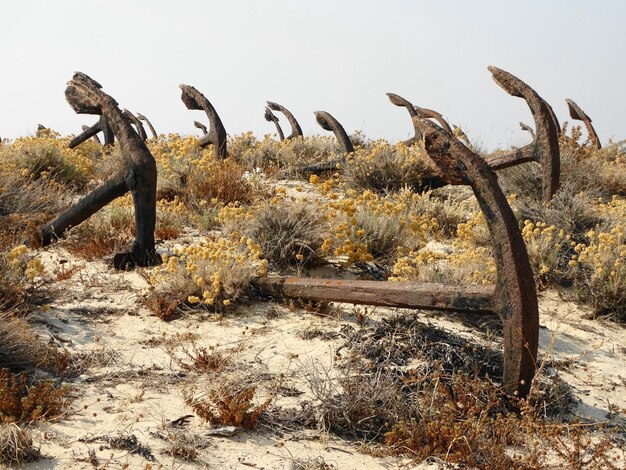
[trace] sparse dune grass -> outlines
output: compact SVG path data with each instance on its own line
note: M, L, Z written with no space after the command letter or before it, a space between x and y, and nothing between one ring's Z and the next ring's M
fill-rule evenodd
M134 223L132 207L112 206L96 214L78 226L70 230L64 243L70 253L87 260L100 259L128 249L133 239Z
M39 336L35 332L19 310L12 309L10 310L0 311L0 341L3 346L0 352L0 369L6 369L14 371L21 370L39 368L45 368L51 365L55 353L53 349L49 348Z
M315 409L319 427L345 438L359 438L373 452L406 456L419 461L433 457L449 464L466 465L473 468L503 468L530 469L569 466L576 468L619 468L620 463L612 452L615 442L610 434L595 435L584 428L584 423L575 420L560 422L574 404L571 390L562 379L543 375L543 367L539 370L528 398L521 400L505 395L492 378L501 373L502 361L501 353L421 322L414 316L402 314L388 317L353 333L343 346L344 357L332 370L313 363L305 365L303 371L315 398L310 409Z

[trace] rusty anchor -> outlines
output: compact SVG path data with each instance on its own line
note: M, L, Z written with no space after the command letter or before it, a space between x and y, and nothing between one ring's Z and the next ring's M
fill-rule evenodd
M278 118L272 111L269 107L270 106L266 106L264 116L265 120L269 122L273 122L276 128L279 138L280 141L286 140L282 129L279 123L279 119Z
M119 269L127 269L137 266L146 266L159 264L161 260L155 249L156 197L157 171L155 160L143 141L133 128L115 100L103 91L100 84L85 74L76 72L65 90L66 99L74 111L79 114L96 114L101 116L100 122L106 122L119 141L125 160L123 167L100 186L89 193L52 221L37 230L37 241L42 246L48 246L55 238L63 237L67 230L78 225L115 199L130 191L133 199L136 231L136 237L130 252L116 254L114 258L114 266Z
M214 145L215 153L215 157L222 160L228 156L227 149L227 134L220 118L215 109L206 97L200 92L192 86L181 84L180 87L182 91L181 98L187 109L194 110L204 110L209 120L210 126L209 132L200 138L200 146L204 148L210 144Z
M539 327L537 295L532 272L525 246L516 219L498 183L495 171L480 157L472 152L451 135L431 121L415 117L416 128L424 138L426 151L437 167L441 178L450 184L471 186L487 221L497 266L497 278L495 286L448 286L430 283L407 283L326 279L310 279L290 277L271 277L258 279L255 284L263 292L270 295L308 300L344 302L369 305L478 313L492 312L499 316L503 324L504 362L503 387L508 393L522 397L528 394L536 366Z
M291 129L291 133L284 138L288 140L297 137L303 137L303 133L301 128L298 122L292 113L288 109L281 105L275 102L267 101L266 103L268 108L272 111L277 111L282 113L287 119L290 125ZM266 118L267 120L267 113Z
M566 99L571 118L575 120L579 120L584 122L590 138L593 145L596 149L600 149L602 147L598 136L592 124L592 120L575 102L570 99Z

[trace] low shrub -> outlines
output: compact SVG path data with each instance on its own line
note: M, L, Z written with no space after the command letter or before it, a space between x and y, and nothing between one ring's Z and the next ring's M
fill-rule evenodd
M260 247L262 257L278 268L311 265L318 261L327 226L320 208L313 203L276 197L268 201L262 202L246 209L244 213L235 210L231 217L227 208L222 214L223 226L227 235L232 234L236 237L242 235L249 238Z
M15 423L28 423L38 420L49 420L61 417L66 411L70 402L69 395L70 389L66 387L57 387L50 381L42 381L36 384L27 386L25 374L13 374L7 369L0 369L0 422L4 424Z
M112 206L100 211L68 232L64 245L68 251L74 255L89 261L102 258L120 252L127 251L133 240L134 224L132 209L127 209Z
M23 176L27 176L35 180L50 178L66 186L80 190L84 188L93 176L94 161L99 150L93 145L88 143L75 149L68 149L69 140L65 138L57 138L53 136L43 136L41 137L29 137L19 138L9 144L1 145L0 150L0 159L7 168Z
M47 347L36 333L32 329L19 310L14 310L0 311L0 343L2 346L0 349L0 369L20 370L45 366L49 364L53 358L54 352Z
M21 307L25 306L35 298L43 284L42 279L45 269L41 260L31 252L28 249L25 245L19 245L4 253L0 253L0 309L5 309L13 307Z
M163 265L153 271L150 280L154 288L146 300L148 307L160 317L164 319L170 319L180 305L191 307L198 305L211 306L216 310L222 310L238 300L243 299L253 278L266 275L267 262L261 259L260 247L251 240L242 237L230 240L225 238L214 240L209 239L199 244L186 246L175 250L174 256L164 256Z
M580 243L575 246L575 250L578 255L573 256L569 264L577 269L577 281L576 285L578 294L581 299L591 303L594 307L597 315L609 315L622 322L626 322L626 226L619 224L612 227L600 226L587 233L589 239L588 243ZM626 204L622 199L618 204L624 208Z
M401 143L392 145L384 141L376 141L370 146L359 149L349 156L345 169L345 177L350 186L360 190L367 189L377 192L393 191L412 186L420 186L420 181L424 175L434 173L432 164L421 148L417 146L407 147Z
M391 265L400 256L407 252L423 247L427 238L440 230L435 218L422 212L419 201L421 197L408 190L397 193L379 195L369 190L359 193L355 189L346 190L346 197L330 202L328 216L331 227L331 235L322 246L322 250L331 251L338 256L347 256L348 264L358 261L375 261Z
M219 380L208 388L203 394L203 398L199 399L194 398L193 391L188 390L183 393L186 404L191 406L196 414L206 421L214 425L239 426L248 430L254 428L263 414L272 403L274 396L270 393L268 397L259 403L255 403L255 395L257 391L257 385L243 383L236 379Z

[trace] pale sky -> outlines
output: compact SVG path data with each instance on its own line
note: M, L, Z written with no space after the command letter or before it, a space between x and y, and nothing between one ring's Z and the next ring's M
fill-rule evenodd
M40 122L65 134L80 132L81 125L95 123L97 117L75 114L64 99L65 85L75 71L83 71L99 82L124 108L147 115L159 133L199 134L192 121L208 122L201 111L188 111L180 99L179 83L194 85L214 104L230 136L249 130L260 136L275 130L262 116L266 99L281 103L296 115L306 135L327 133L316 124L313 112L321 109L334 115L350 133L359 128L369 137L395 141L409 137L413 132L407 111L390 104L384 92L395 92L420 106L434 109L489 148L523 144L531 138L518 127L518 121L534 124L524 100L509 96L493 82L486 66L494 65L517 75L551 103L560 121L569 119L564 98L573 98L592 119L602 142L626 138L626 54L626 0L477 1L257 0L188 1L136 0L99 2L71 0L48 1L10 0L2 2L0 30L0 136L12 138L33 133ZM284 119L280 119L287 134L290 129Z

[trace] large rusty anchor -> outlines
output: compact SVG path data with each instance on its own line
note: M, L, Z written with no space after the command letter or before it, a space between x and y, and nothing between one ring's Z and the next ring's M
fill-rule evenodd
M511 167L523 163L533 161L540 163L542 170L542 200L548 203L558 189L560 177L560 154L558 137L559 133L558 122L551 108L531 87L515 76L503 70L490 66L488 68L496 82L510 95L522 98L527 102L533 116L535 124L535 135L532 142L526 146L493 156L487 159L489 166L495 170Z
M279 138L280 141L286 140L282 129L279 123L279 119L272 111L269 106L266 106L264 116L265 120L269 122L273 122L276 128Z
M497 269L495 290L492 300L493 311L498 314L503 323L504 353L504 367L503 386L510 393L516 392L522 396L527 394L535 371L538 345L538 305L535 283L526 248L516 219L498 183L495 171L481 158L433 123L426 120L416 120L419 128L423 134L427 153L439 169L440 176L453 185L470 185L484 214L491 238Z
M436 120L444 130L451 133L453 132L448 123L441 114L433 110L416 106L406 99L394 93L386 93L391 103L397 106L406 108L412 120L414 129L414 137L404 141L403 143L408 146L414 145L421 141L422 136L419 130L413 122L413 118L419 117L420 118L427 118Z
M85 74L76 72L65 90L66 99L75 112L81 114L94 114L102 116L100 122L105 121L118 140L125 159L123 167L103 184L85 196L58 217L38 230L38 241L42 247L48 245L56 238L64 236L67 230L78 225L112 201L130 191L133 199L136 230L136 238L130 252L116 254L114 258L114 266L119 269L127 269L136 266L148 266L160 263L160 258L155 249L156 197L157 171L155 160L142 139L132 127L126 115L120 110L116 101L110 96L102 91L101 85Z
M256 284L261 291L270 295L308 300L344 302L358 304L477 313L492 312L499 316L503 324L504 368L502 383L507 393L522 397L528 394L536 367L539 328L537 295L532 271L524 243L516 219L498 183L495 171L480 157L472 152L450 134L432 122L415 117L416 127L424 138L426 151L435 164L442 179L451 184L471 186L487 222L497 266L497 278L495 286L449 286L431 283L408 283L284 277L272 277L257 279Z
M298 170L305 174L319 174L335 170L346 162L345 154L354 153L354 148L350 138L344 128L330 113L323 111L314 112L317 123L325 130L332 132L335 136L344 155L329 161L303 166Z
M282 113L287 119L290 125L291 129L291 133L284 138L288 140L297 137L303 137L303 133L301 128L298 122L292 113L288 109L281 105L275 102L267 101L267 107L272 111L277 111ZM266 120L267 118L267 112L266 114Z
M542 198L544 202L548 202L558 190L560 177L560 160L559 139L560 127L552 109L533 89L520 79L503 70L490 66L489 69L495 82L511 95L522 98L527 102L533 116L535 124L535 129L532 142L523 147L488 157L486 160L491 169L498 170L533 161L538 162L542 169ZM413 106L409 101L395 94L388 93L390 101L395 105L406 107L412 117L415 130L415 136L404 143L411 144L422 136L418 122L415 118L435 118L446 131L450 132L449 127L440 114L434 111ZM425 188L434 189L449 183L439 175L424 175L418 189Z
M214 146L215 157L222 160L228 156L227 147L227 133L217 112L207 98L200 92L192 86L181 84L180 87L182 91L181 98L186 107L191 110L204 110L209 120L210 127L209 131L200 138L200 146L203 148L211 144Z
M343 152L348 153L354 152L354 148L350 138L344 128L330 113L323 111L316 111L314 113L317 122L324 130L333 132Z

